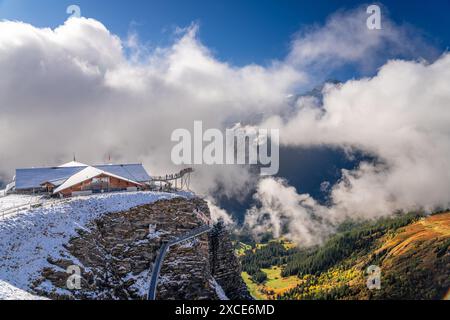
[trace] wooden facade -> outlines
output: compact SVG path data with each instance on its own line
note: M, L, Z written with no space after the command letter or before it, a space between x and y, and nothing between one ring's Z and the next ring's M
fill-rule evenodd
M104 174L100 175L92 178L81 182L80 183L66 189L62 190L59 192L62 196L67 197L72 196L72 193L88 191L92 191L93 193L97 193L117 191L123 191L132 188L142 189L142 185L138 183L134 183L130 181L124 180Z

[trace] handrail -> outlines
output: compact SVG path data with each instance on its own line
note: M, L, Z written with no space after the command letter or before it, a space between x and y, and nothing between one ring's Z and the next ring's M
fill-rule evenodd
M38 197L34 203L32 198L29 203L15 206L7 208L3 210L0 210L0 216L3 217L15 213L24 209L27 208L31 209L33 205L34 206L42 204L40 197L39 199Z
M44 208L52 207L56 204L60 204L69 201L69 199L50 199L52 200L47 199L43 200L45 198L39 197L34 197L36 198L32 199L26 204L16 206L7 208L3 210L0 210L0 217L4 217L14 213L16 213L23 210L27 208L31 210L34 206L38 206Z
M152 177L152 180L150 181L157 182L162 182L174 180L182 178L184 175L192 173L195 170L192 168L186 168L177 173L173 174L165 175L167 176L162 176Z
M160 273L163 261L168 251L172 246L199 236L203 234L211 231L212 227L208 224L203 226L202 226L191 231L177 238L163 244L160 249L157 257L153 266L149 289L147 297L148 300L156 300L156 291Z

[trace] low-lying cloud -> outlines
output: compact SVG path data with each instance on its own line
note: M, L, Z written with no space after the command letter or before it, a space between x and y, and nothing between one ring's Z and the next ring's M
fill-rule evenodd
M259 205L248 210L245 222L257 236L270 232L276 237L284 236L305 246L309 246L320 244L328 235L334 231L333 226L322 219L326 218L326 208L321 206L310 196L306 194L298 194L294 187L288 185L285 180L274 178L265 178L258 184L257 193L253 196Z
M275 234L279 234L282 218L290 220L289 230L296 230L292 225L299 225L318 232L302 231L297 239L305 245L313 243L312 236L317 244L329 234L316 228L317 221L321 222L321 228L326 226L332 229L347 219L373 219L392 214L397 211L432 210L450 207L450 90L448 86L450 79L450 54L446 54L433 63L410 61L391 61L382 67L376 77L351 81L324 89L323 105L316 99L300 99L295 114L287 121L277 116L267 120L262 126L281 128L281 142L291 146L312 146L323 145L346 148L350 153L354 150L361 150L376 157L374 162L363 161L354 171L343 170L341 180L331 188L329 207L323 207L312 201L308 195L299 195L290 187L275 180L263 180L260 184L256 198L261 205L250 210L249 225L258 219L263 220L266 212L271 212L272 219L268 225ZM278 206L278 201L284 205Z

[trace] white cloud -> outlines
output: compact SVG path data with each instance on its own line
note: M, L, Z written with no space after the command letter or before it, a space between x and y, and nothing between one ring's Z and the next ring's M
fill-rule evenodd
M226 225L232 225L235 223L232 217L227 211L223 209L218 206L217 205L213 199L208 199L207 201L213 223L214 222L222 221Z
M289 186L286 182L280 179L272 178L267 178L260 181L258 187L257 192L254 197L258 201L259 205L251 208L247 213L245 222L257 236L270 231L275 237L279 237L283 235L295 241L304 246L309 246L321 243L323 239L333 231L333 226L323 221L326 209L318 204L313 198L306 194L298 194L294 187Z
M372 78L350 81L344 84L326 89L323 105L319 105L310 99L300 99L296 113L286 121L277 116L268 119L264 126L281 128L281 143L292 146L324 145L362 150L378 159L375 163L364 162L354 171L343 170L342 180L333 186L330 198L332 204L323 216L327 225L336 225L348 218L370 219L388 215L398 210L403 211L424 209L431 211L441 207L450 207L450 90L448 86L450 79L450 54L446 54L432 64L422 62L390 61ZM314 210L319 212L324 209L319 206Z
M408 57L436 58L437 52L418 35L419 31L408 25L399 25L389 19L387 8L382 7L382 30L371 30L367 27L366 22L369 16L366 12L367 5L348 11L339 11L329 17L323 26L313 26L304 30L294 38L288 60L291 64L306 68L312 73L318 71L325 72L349 63L355 63L365 70L372 70L384 62L386 58L398 54Z

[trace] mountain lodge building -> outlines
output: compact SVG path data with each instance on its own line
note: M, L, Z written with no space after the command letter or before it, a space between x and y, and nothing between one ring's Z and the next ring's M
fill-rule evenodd
M32 193L45 193L52 195L63 197L118 191L135 191L148 189L150 183L152 179L144 168L142 164L133 164L103 165L91 166L73 161L57 167L36 168L22 169L16 169L16 175L13 182L14 186L14 192L23 194Z

